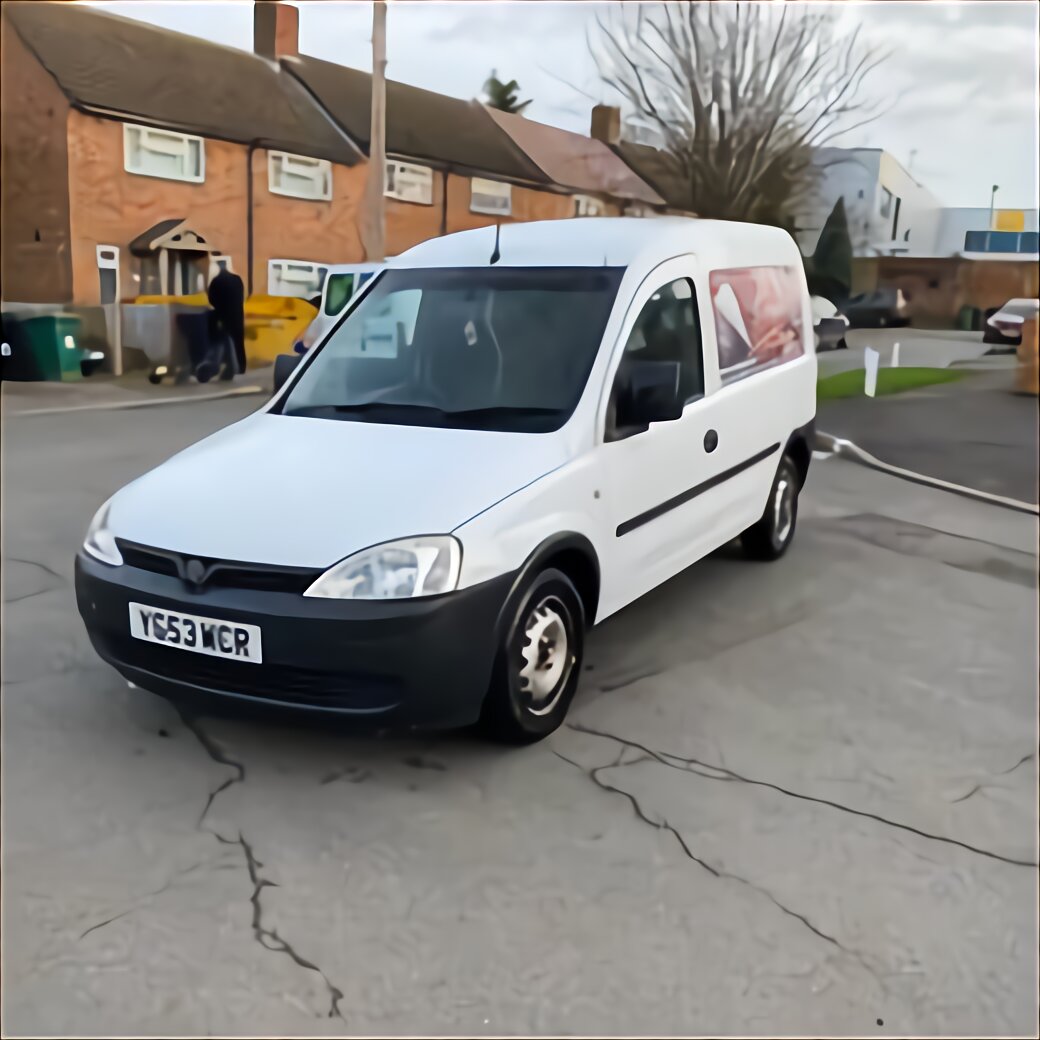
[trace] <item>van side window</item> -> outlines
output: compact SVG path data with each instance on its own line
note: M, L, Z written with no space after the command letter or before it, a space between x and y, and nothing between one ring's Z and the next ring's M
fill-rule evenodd
M336 315L341 311L351 297L354 286L354 275L350 273L331 274L327 279L325 313L329 315Z
M674 362L679 364L679 395L684 404L704 395L702 342L694 286L689 279L678 279L663 286L646 302L631 330L615 378L608 406L606 430L607 439L618 439L640 431L619 429L616 425L616 406L619 395L624 392L632 361Z
M742 379L765 368L785 363L803 354L803 277L799 268L775 266L710 271L709 284L715 321L720 374L723 385Z

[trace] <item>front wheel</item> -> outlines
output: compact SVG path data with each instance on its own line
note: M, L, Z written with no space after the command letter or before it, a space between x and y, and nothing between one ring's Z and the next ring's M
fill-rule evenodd
M503 634L481 718L482 728L497 741L515 744L532 743L547 736L559 727L564 720L579 681L583 654L585 619L581 598L568 576L555 568L546 568L533 579L519 598Z
M741 542L745 553L752 559L765 560L775 560L784 554L793 538L797 517L798 494L800 487L800 480L796 466L790 456L785 455L781 461L772 485L765 510L761 519L742 533Z

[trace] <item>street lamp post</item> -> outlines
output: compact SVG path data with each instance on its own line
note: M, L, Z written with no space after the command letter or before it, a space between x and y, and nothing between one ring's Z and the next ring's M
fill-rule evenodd
M999 189L999 185L993 185L991 191L991 197L989 211L989 217L988 230L993 230L994 208L994 202L996 193Z

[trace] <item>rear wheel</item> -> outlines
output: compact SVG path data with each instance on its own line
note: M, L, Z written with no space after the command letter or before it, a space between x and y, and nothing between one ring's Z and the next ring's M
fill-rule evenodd
M781 461L772 485L765 510L761 519L742 533L741 538L742 548L750 558L762 560L775 560L784 554L793 538L797 519L797 503L800 486L800 479L796 465L789 455L785 455Z
M567 575L553 567L537 574L519 598L502 638L481 719L484 730L496 740L516 744L530 743L548 736L563 722L579 681L583 651L585 620L581 598Z

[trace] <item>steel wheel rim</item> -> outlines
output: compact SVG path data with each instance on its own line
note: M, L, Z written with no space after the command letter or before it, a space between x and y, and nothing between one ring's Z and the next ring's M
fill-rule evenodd
M793 485L788 475L782 474L777 482L773 498L773 520L774 542L777 547L782 546L788 540L793 524L793 508L794 494Z
M521 665L517 676L520 690L526 699L525 709L535 716L545 716L554 709L565 689L574 664L572 642L568 630L569 611L556 596L546 596L527 612L522 629Z

